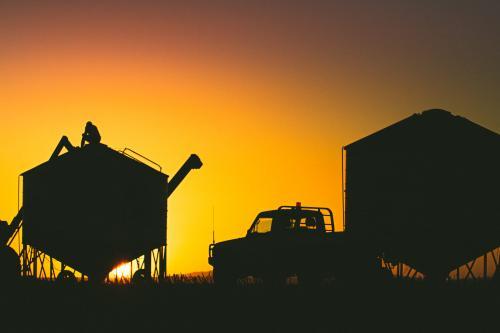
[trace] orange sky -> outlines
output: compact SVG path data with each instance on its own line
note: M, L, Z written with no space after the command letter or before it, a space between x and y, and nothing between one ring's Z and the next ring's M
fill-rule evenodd
M159 162L171 177L191 153L197 153L204 162L203 168L190 174L169 201L169 273L209 270L206 248L211 241L212 210L215 206L216 239L221 240L244 235L258 211L300 201L305 205L330 206L336 215L336 226L341 227L341 176L340 153L342 146L416 112L437 107L462 115L500 133L500 64L500 43L499 4L492 1L395 2L391 1L337 3L330 1L256 2L252 5L235 4L231 1L218 1L211 5L192 1L160 5L154 1L141 2L140 6L110 1L71 3L52 1L45 3L17 2L0 4L0 163L0 219L11 220L17 208L17 175L46 160L64 133L77 145L86 120L91 120L98 125L105 143L114 148L130 147Z

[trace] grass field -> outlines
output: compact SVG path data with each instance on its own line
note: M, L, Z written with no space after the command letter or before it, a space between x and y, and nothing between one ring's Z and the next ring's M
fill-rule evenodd
M430 285L421 281L395 281L387 285L326 286L315 288L302 288L294 285L272 290L262 285L250 285L227 289L217 288L204 279L178 279L169 284L142 286L120 285L102 285L96 286L85 284L63 285L40 281L23 281L16 287L4 285L0 332L468 332L500 332L500 289L497 283L479 281Z

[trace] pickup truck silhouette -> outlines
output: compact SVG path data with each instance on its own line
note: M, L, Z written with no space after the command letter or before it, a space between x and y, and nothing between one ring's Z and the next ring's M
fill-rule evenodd
M333 276L337 279L351 278L354 273L359 273L354 265L349 264L361 258L354 258L362 251L357 251L350 246L351 242L346 242L345 232L335 232L333 214L329 208L319 207L302 207L299 202L296 206L282 206L275 210L261 212L257 216L247 232L246 237L224 241L209 245L209 264L213 266L214 283L221 285L234 285L238 279L250 276L262 279L265 284L274 285L284 284L289 276L297 276L299 283L308 285L319 284L323 278ZM363 262L373 262L369 265L377 264L376 260L365 260Z

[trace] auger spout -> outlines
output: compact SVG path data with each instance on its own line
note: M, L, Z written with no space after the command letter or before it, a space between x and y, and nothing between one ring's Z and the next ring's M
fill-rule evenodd
M169 198L171 194L175 191L178 186L184 179L189 173L193 169L200 169L203 164L200 158L196 154L192 154L172 178L168 184L167 189L166 198Z

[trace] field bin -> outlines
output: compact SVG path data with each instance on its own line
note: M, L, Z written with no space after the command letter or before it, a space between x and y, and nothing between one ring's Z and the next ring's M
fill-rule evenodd
M121 263L128 262L143 255L148 256L153 249L161 249L161 262L166 266L166 238L167 204L166 196L168 176L150 166L102 144L92 144L69 152L23 173L23 194L24 220L22 230L23 245L49 256L93 279L101 280L115 267ZM23 264L23 274L28 275L33 265L33 261ZM161 267L163 275L166 267Z
M444 278L451 271L500 246L500 135L466 119L442 110L430 110L412 116L353 143L344 148L346 156L345 200L346 231L372 241L374 251L392 262L406 264L428 277Z

